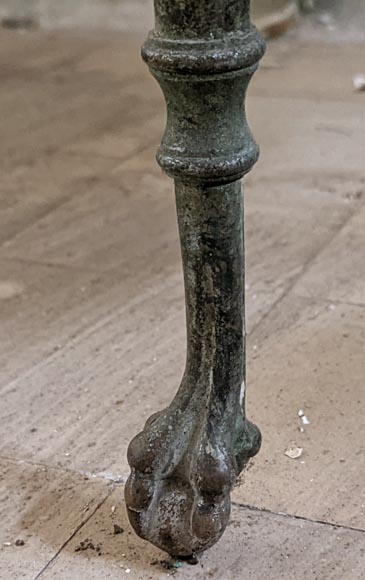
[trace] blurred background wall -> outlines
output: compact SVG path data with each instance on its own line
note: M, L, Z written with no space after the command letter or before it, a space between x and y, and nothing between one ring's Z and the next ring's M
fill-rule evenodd
M108 28L122 30L134 30L150 28L153 22L153 0L0 0L0 19L13 20L14 27L19 19L47 28L59 28L80 26L91 28ZM254 18L256 22L262 19L286 19L292 16L298 4L296 0L252 0Z
M104 29L144 33L153 26L153 0L0 0L0 25L9 28L30 28L36 25L47 29L68 28ZM365 26L365 0L252 0L253 19L261 31L269 37L279 36L297 22L299 11L309 14L306 31L310 28L313 40L327 32L332 32L333 41L349 40L354 41L359 40L363 41Z
M106 28L122 30L136 30L151 27L153 15L153 0L0 0L0 18L14 21L16 27L16 20L22 19L45 28L65 28L72 27L99 28Z

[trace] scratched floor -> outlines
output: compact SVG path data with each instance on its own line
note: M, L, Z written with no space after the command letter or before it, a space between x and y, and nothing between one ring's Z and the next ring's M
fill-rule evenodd
M181 578L227 580L361 580L365 574L365 444L364 397L365 356L365 94L352 91L352 75L365 71L365 45L296 43L295 34L271 44L267 56L250 89L247 114L262 151L260 163L246 181L246 205L249 416L260 425L264 435L263 449L234 492L232 520L224 538L197 566L167 569L159 562L165 556L134 537L126 521L122 489L127 474L126 445L148 416L171 400L183 371L185 335L182 279L172 185L155 166L154 153L165 121L161 95L139 58L140 39L114 34L84 34L0 31L0 580L40 580L162 579L176 572ZM292 446L303 449L301 458L291 459L284 452ZM297 411L303 410L311 424L305 426ZM125 530L115 535L114 523Z

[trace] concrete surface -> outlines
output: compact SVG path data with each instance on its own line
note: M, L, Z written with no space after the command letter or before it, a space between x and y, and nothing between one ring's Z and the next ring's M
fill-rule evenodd
M264 446L233 494L234 508L227 534L197 567L166 570L165 556L134 537L125 518L121 487L128 473L125 456L127 444L149 415L169 402L177 387L184 365L185 336L183 290L172 184L157 168L153 157L163 129L164 109L159 89L139 59L139 39L120 35L0 32L1 111L0 188L0 579L60 580L165 578L175 572L183 578L310 580L361 580L365 569L365 443L364 400L365 298L364 268L365 182L365 94L352 91L352 77L365 63L365 46L301 43L292 35L273 43L250 89L247 114L262 151L261 161L246 180L246 204L249 415L263 428ZM303 457L293 461L284 454L291 444L303 448ZM311 424L303 426L297 412L303 408ZM115 522L125 530L121 535L112 533Z

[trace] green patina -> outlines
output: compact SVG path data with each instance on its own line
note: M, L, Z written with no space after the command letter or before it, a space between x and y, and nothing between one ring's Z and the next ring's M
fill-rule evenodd
M155 0L156 26L143 48L142 55L162 88L167 104L167 126L157 157L158 163L175 180L176 202L181 243L186 295L187 341L187 362L180 388L170 406L149 419L143 431L131 442L128 453L131 475L126 486L126 500L131 523L139 535L171 554L181 558L200 553L214 544L224 532L230 513L230 492L240 472L260 447L261 437L258 428L248 421L245 414L246 379L245 375L244 252L242 178L258 159L258 148L247 125L244 103L247 86L264 51L264 43L249 20L249 2L240 0Z

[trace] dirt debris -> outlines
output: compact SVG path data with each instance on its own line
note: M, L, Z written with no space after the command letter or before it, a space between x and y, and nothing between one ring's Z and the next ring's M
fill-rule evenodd
M116 535L124 533L124 528L123 528L117 524L114 524L114 534Z
M15 546L20 547L25 545L25 541L22 539L17 539L15 542Z
M101 545L99 544L94 544L93 541L87 538L83 541L81 541L79 545L75 547L75 552L85 551L89 550L93 550L99 555L101 555Z
M149 563L153 566L159 565L163 570L169 571L169 575L175 575L179 569L183 567L183 565L182 561L162 560L154 560Z

